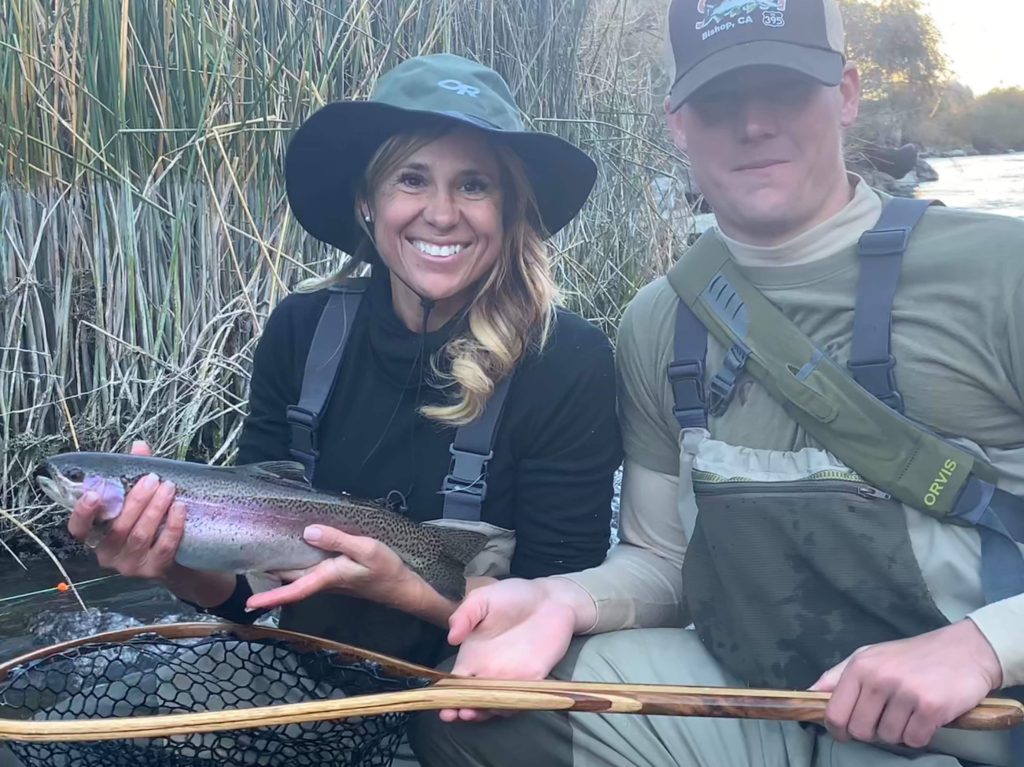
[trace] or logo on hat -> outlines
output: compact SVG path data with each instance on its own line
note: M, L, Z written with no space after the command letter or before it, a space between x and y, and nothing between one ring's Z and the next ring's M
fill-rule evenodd
M480 92L479 88L466 84L458 80L452 79L448 79L438 82L438 86L447 90L454 91L457 95L468 96L473 98L477 98Z
M718 31L724 31L743 24L754 23L754 13L759 10L762 12L761 22L767 27L779 28L785 25L786 0L698 0L697 10L704 15L703 19L696 22L695 29L701 31L712 25L718 25L713 29L705 33L705 37Z

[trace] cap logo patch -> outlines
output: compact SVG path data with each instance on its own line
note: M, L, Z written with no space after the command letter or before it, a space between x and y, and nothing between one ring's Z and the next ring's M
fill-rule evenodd
M457 95L466 96L477 98L480 92L479 88L468 85L458 80L452 79L447 79L437 83L441 88L455 92Z
M786 0L698 0L697 11L703 14L703 19L697 21L695 27L697 31L702 31L702 41L718 33L734 29L742 25L755 23L755 13L761 12L760 20L765 27L778 28L785 26L785 18Z

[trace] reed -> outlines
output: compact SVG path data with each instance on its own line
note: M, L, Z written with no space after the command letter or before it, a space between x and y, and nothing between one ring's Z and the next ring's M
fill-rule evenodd
M6 0L0 11L0 509L39 530L52 518L29 479L43 457L62 449L126 449L131 439L144 438L162 455L219 462L231 460L245 409L253 344L272 307L300 278L336 268L342 255L305 236L287 210L281 166L288 136L304 117L330 100L368 95L378 74L411 55L448 50L477 58L502 71L533 124L577 142L597 159L601 173L595 194L579 219L556 239L556 269L565 303L613 332L624 305L637 288L665 269L688 212L683 204L668 212L654 185L681 162L664 134L660 105L666 82L660 67L665 0L265 0Z

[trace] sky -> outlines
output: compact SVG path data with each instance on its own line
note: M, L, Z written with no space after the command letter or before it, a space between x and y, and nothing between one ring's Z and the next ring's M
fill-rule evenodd
M923 0L922 5L931 15L942 37L943 49L958 80L971 88L977 97L996 87L1024 87L1024 0Z

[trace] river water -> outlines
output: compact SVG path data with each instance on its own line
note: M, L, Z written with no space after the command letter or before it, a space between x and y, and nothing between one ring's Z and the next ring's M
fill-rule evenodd
M146 623L196 619L194 611L170 597L164 589L140 580L117 577L84 586L81 593L89 609L84 613L70 593L50 590L45 593L23 596L44 589L51 589L64 578L48 560L35 560L24 570L0 549L0 662L35 648L108 630ZM1012 155L934 159L929 161L941 176L939 181L919 185L917 196L937 197L950 206L963 207L1024 218L1024 153ZM75 582L105 575L89 557L64 563Z
M939 181L920 184L915 196L937 198L950 207L969 208L982 211L1024 218L1024 153L958 158L935 158L927 160L939 174Z

